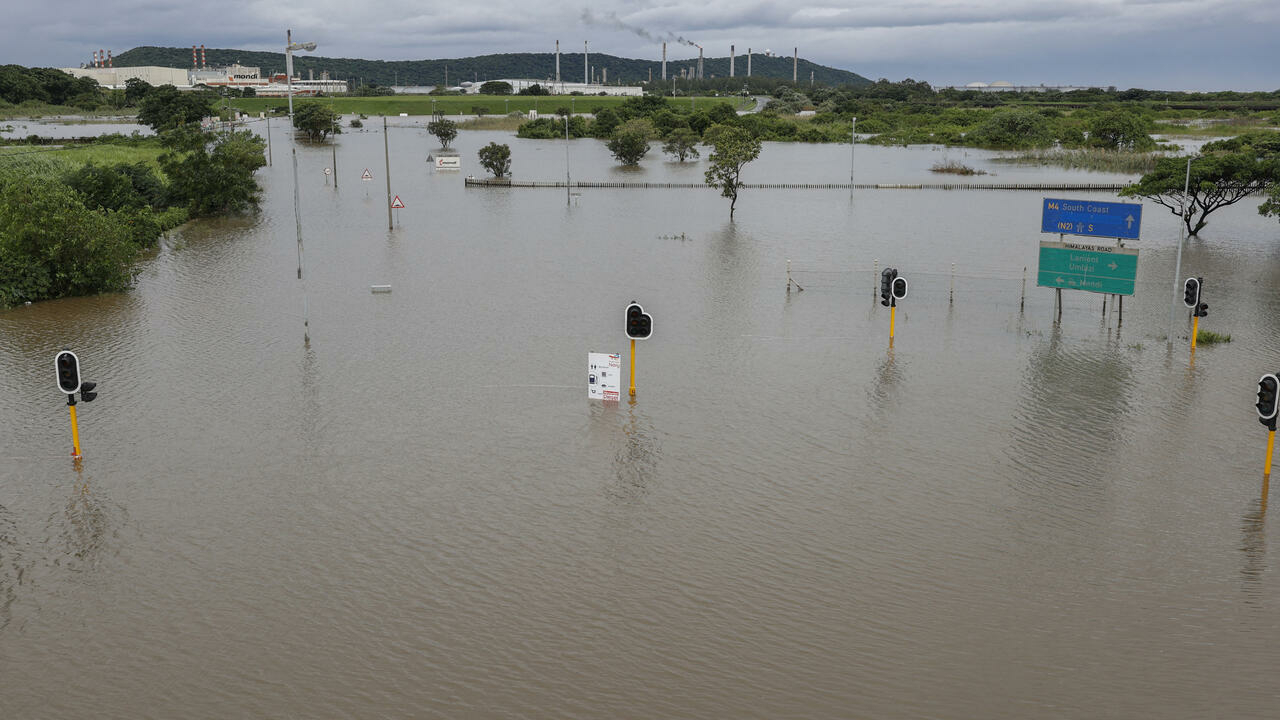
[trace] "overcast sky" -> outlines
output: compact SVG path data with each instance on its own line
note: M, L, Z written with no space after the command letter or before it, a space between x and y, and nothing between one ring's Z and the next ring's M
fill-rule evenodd
M579 52L585 39L593 51L638 58L660 58L660 40L681 37L704 46L708 56L727 56L730 45L787 55L797 46L801 57L877 79L899 80L909 77L939 86L1004 80L1015 84L1092 85L1180 90L1280 90L1280 0L732 0L601 0L591 4L561 0L377 0L220 0L203 4L182 0L55 0L9 3L0 32L0 63L49 66L76 66L100 48L119 53L138 45L282 50L286 28L293 28L295 40L319 42L318 55L390 60L458 57L506 52L550 52L558 38L564 50ZM671 58L697 56L695 50L674 45L668 49Z

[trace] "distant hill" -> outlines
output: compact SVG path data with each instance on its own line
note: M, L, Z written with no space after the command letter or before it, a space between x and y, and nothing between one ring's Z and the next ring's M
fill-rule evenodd
M294 54L294 71L304 78L313 70L316 76L327 70L332 78L381 85L444 85L447 68L449 84L501 78L555 78L555 53L521 53L495 54L464 58L405 61L390 61L320 57L302 52ZM592 53L589 61L597 70L606 69L610 83L636 84L661 75L661 60L642 60ZM184 68L191 65L191 49L144 46L129 50L114 57L116 67L150 65ZM221 66L235 63L260 67L264 74L284 71L284 53L210 48L205 50L206 63ZM815 82L828 85L865 84L870 80L854 73L800 59L798 63L798 84L807 84L812 70ZM752 76L789 80L792 76L792 59L752 54ZM566 53L561 54L561 78L570 82L583 80L582 54ZM704 77L728 77L729 58L719 57L704 59ZM695 58L668 59L668 75L679 75L679 69L697 65ZM734 75L746 75L746 57L737 56Z

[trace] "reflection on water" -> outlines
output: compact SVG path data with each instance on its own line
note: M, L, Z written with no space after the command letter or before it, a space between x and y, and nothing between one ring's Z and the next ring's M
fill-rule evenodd
M610 494L620 500L638 501L650 492L652 483L659 478L658 463L661 454L659 442L654 431L642 412L637 407L637 401L626 402L626 419L621 429L622 437L614 459L614 466L616 482L611 489Z
M57 550L50 558L54 564L75 572L91 572L97 569L104 557L117 551L116 543L120 530L127 521L125 510L109 500L94 493L90 488L90 481L77 470L77 478L61 512L49 518L48 532L55 540Z
M1249 504L1249 510L1242 517L1241 525L1242 537L1240 549L1243 555L1243 559L1240 573L1247 603L1256 607L1265 607L1265 594L1267 590L1263 580L1268 568L1266 553L1266 516L1269 485L1269 479L1264 479L1260 497Z

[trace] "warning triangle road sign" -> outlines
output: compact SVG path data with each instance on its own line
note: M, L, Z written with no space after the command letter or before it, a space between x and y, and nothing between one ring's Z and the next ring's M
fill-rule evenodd
M363 180L371 180L372 176L371 172L366 168L363 172L361 178Z
M397 194L391 204L391 208L397 209L401 209L406 208L404 204L401 200Z

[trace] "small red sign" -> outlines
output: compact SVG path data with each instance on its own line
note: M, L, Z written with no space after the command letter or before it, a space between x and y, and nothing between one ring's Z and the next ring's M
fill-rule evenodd
M397 194L394 199L391 205L391 208L396 209L403 209L405 206Z

